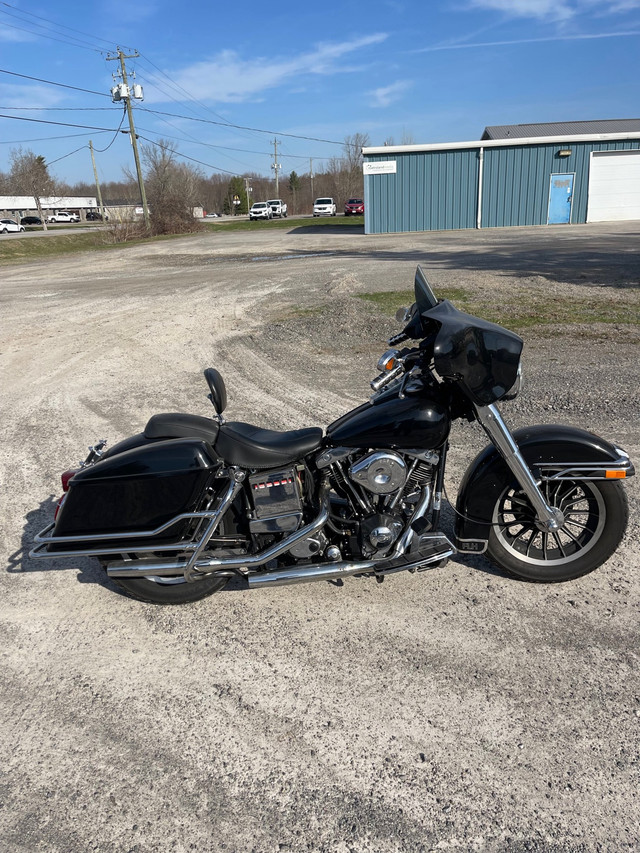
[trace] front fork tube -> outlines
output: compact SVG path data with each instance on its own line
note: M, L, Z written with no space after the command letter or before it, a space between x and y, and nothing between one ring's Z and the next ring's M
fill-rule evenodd
M437 470L434 491L432 519L431 517L432 530L437 531L441 514L442 496L444 485L444 479L447 453L449 448L449 443L447 441L440 451L440 458Z
M536 513L539 526L546 531L551 532L558 530L564 524L564 517L560 510L549 505L532 474L500 413L494 403L484 407L474 406L477 419L504 460L529 499Z

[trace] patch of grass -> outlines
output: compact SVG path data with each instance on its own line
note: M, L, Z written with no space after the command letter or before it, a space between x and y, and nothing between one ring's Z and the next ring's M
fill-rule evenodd
M103 231L93 233L69 234L62 234L30 239L0 239L0 264L17 263L50 259L59 256L87 251L116 249L186 236L182 234L174 235L166 235L132 240L117 243L107 242Z
M474 297L471 292L461 288L439 288L436 294L439 299L448 299L460 310L493 322L517 332L524 331L533 327L563 324L625 324L640 325L640 294L637 290L625 293L624 298L612 302L606 289L590 290L574 297L556 295L550 300L535 299L523 291L515 290L510 298L501 297L499 304ZM360 294L359 298L373 303L385 314L393 316L399 306L410 306L414 299L413 290Z

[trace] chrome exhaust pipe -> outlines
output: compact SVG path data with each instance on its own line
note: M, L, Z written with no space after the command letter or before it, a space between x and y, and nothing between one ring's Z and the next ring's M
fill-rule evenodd
M107 567L107 575L114 578L123 577L143 577L147 576L166 577L177 577L184 575L187 580L196 580L199 574L203 575L245 568L257 568L286 552L298 542L311 536L323 527L329 517L329 506L326 500L320 513L313 522L297 531L292 535L255 555L244 555L237 557L196 560L192 566L189 562L163 561L128 561L114 562Z
M379 576L407 570L422 570L453 555L457 549L443 536L438 539L440 548L428 556L416 554L414 559L407 558L405 562L395 560L374 560L355 562L343 562L325 563L302 566L296 566L280 570L249 574L248 581L249 588L279 586L325 580L325 581L338 580L344 577L357 574L374 572Z
M249 575L248 582L250 588L261 587L271 587L323 580L336 580L346 576L373 571L376 565L375 561L364 561L356 563L342 562L327 563L293 567L276 571Z

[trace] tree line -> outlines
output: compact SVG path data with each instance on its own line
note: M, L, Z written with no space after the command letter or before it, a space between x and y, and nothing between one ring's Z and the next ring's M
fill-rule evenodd
M237 215L246 214L251 203L277 197L286 201L290 214L311 212L315 198L331 195L339 206L350 197L363 197L362 147L369 145L368 135L358 133L345 138L341 155L325 160L316 173L291 171L288 175L280 175L277 194L274 178L253 173L231 177L217 173L207 175L201 167L184 162L175 143L166 139L140 147L146 193L151 213L153 233L163 233L190 230L193 226L193 208L202 207L206 212L227 213ZM40 217L45 220L39 199L49 196L96 196L96 184L82 181L72 184L57 180L51 173L43 155L18 148L10 152L8 173L0 172L0 195L23 195L34 196ZM140 205L140 195L136 175L126 167L121 181L107 181L101 184L104 205Z

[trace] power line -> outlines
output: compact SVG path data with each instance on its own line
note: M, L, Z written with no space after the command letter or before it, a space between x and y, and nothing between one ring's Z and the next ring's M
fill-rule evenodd
M65 39L55 37L42 32L37 31L5 22L4 26L13 29L29 33L33 35L51 40L78 48L93 51L91 52L102 53L103 51L97 48L85 46L77 41L79 40L72 41ZM0 13L5 14L10 14L0 10Z
M221 168L204 162L172 150L172 149L144 136L140 135L140 138L166 151L170 151L176 156L194 162L212 169L219 172L223 172L230 175L234 176L238 173L227 170Z
M44 83L81 92L98 95L105 97L110 97L109 94L102 92L98 92L57 82L22 74L4 69L0 69L0 73Z
M112 47L112 43L94 35L51 21L51 20L35 14L26 10L19 9L15 6L6 2L0 2L0 5L5 6L30 17L44 21L56 27L80 34L104 43ZM124 47L128 47L125 44Z
M122 116L119 127L115 132L113 137L110 143L103 149L94 149L98 153L104 153L112 146L121 130L124 119L126 115L126 107L123 110Z
M46 161L46 166L50 166L71 155L87 147L85 143L83 145L73 151L58 158L52 161Z
M0 144L16 144L16 145L36 142L74 138L92 135L88 133L81 133L79 134L67 134L59 136L42 137L29 139L17 140L10 141L4 140L0 141ZM105 133L111 131L98 131L98 133Z
M8 106L0 106L0 109L5 109L15 111L96 111L112 111L112 107L19 107L10 105Z
M192 95L180 85L172 81L169 81L171 86L184 94L192 101L197 104L206 111L214 115L224 123L232 126L224 117L213 110L205 104L204 104ZM164 72L150 60L142 54L139 56L147 62L164 76Z
M271 130L260 129L256 128L195 117L174 114L142 107L138 107L139 110L157 115L166 116L204 123L251 131L270 135L272 134L286 137L343 146L347 143L337 141Z
M23 117L0 114L0 118L4 118L19 121L52 125L78 128L101 131L107 131L114 132L114 128L109 128L90 126L79 124L60 122L55 121Z

